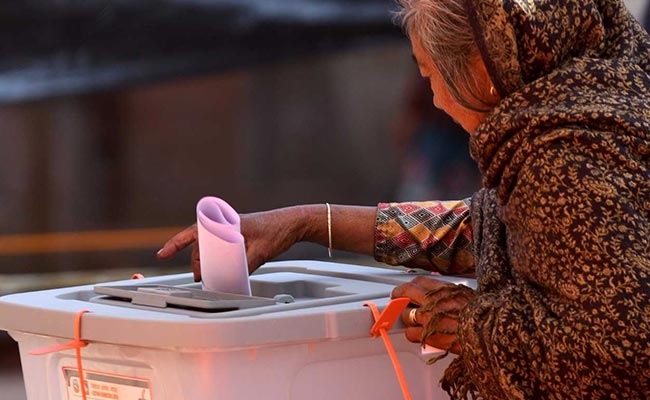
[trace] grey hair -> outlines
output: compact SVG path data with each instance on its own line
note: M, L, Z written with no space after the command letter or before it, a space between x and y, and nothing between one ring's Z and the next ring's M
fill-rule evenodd
M415 36L419 39L419 44L429 53L450 93L457 102L468 109L481 112L490 110L494 104L487 101L486 90L477 77L470 69L470 65L480 54L464 4L465 0L396 0L400 8L393 14L396 20L411 39Z

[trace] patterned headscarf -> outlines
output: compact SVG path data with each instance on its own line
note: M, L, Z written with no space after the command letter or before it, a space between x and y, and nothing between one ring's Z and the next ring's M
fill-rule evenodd
M465 0L480 52L502 101L484 119L470 138L472 156L478 163L486 186L472 199L472 218L478 286L477 294L463 310L459 322L459 336L463 351L447 370L441 384L457 400L475 394L489 399L522 398L650 398L650 182L650 38L619 0Z
M478 161L486 187L496 187L501 180L505 181L500 190L500 197L504 201L518 167L516 159L508 172L506 165L511 164L513 154L524 144L530 145L532 138L561 126L575 125L599 128L621 130L647 141L650 133L647 111L650 86L650 39L647 33L628 12L621 0L467 0L468 11L482 56L495 87L504 100L483 122L471 139L471 155Z

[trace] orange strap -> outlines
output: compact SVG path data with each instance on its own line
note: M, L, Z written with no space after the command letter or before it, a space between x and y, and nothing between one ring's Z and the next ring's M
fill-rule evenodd
M370 332L372 337L375 338L381 335L384 343L394 367L403 395L405 400L411 400L411 396L408 389L407 383L400 364L387 332L393 325L404 309L409 303L411 299L405 298L398 298L390 301L382 313L380 314L376 305L370 301L363 304L370 308L375 320Z
M74 348L76 352L77 367L79 375L82 397L83 400L87 400L86 386L83 372L81 354L81 348L88 346L88 341L81 340L81 322L83 314L91 311L89 310L85 309L79 311L76 315L75 320L74 339L68 343L36 350L29 352L30 355L43 355L55 352L58 352Z

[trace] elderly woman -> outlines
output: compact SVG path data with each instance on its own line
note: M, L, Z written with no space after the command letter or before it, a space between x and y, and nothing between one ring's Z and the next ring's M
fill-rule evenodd
M408 339L444 348L459 354L445 373L443 386L453 398L542 398L557 399L650 398L650 75L650 37L631 17L620 0L401 0L400 19L411 40L414 55L422 75L430 80L434 105L448 113L470 134L471 152L483 175L485 186L468 201L382 204L376 208L345 206L331 207L332 242L328 238L326 205L300 206L241 216L251 270L302 240L368 254L384 262L425 268L447 274L477 273L477 291L423 277L395 289L393 296L409 296L416 308L403 314ZM163 259L196 240L196 229L191 227L172 238L158 254Z

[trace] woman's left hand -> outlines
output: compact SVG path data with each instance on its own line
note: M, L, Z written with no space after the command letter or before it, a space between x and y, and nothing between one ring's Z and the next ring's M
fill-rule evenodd
M427 277L420 276L409 282L396 287L392 292L391 297L396 298L402 297L409 298L415 307L407 307L402 314L402 320L406 326L406 336L408 341L425 344L451 352L455 354L460 354L461 348L457 334L459 313L474 295L474 291L467 287L437 280Z

